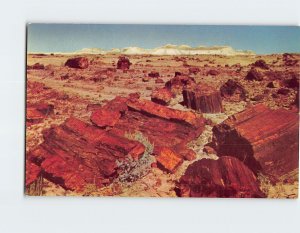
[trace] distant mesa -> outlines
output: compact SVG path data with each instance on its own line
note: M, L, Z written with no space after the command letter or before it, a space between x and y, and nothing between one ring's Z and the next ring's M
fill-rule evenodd
M201 46L193 47L186 45L176 45L168 44L163 46L151 49L147 49L138 47L114 48L109 50L98 48L84 48L80 50L72 52L66 53L61 52L57 52L57 54L114 54L135 55L199 55L203 54L212 55L224 55L228 56L235 55L255 55L254 51L244 50L236 50L229 46Z

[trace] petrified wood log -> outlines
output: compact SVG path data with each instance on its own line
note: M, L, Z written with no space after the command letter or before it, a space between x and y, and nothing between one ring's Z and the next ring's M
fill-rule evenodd
M124 56L120 56L118 61L117 64L117 69L127 70L129 69L131 64L132 64L128 58Z
M223 156L230 155L238 158L245 163L255 172L261 171L274 177L278 177L298 167L298 155L299 121L297 113L283 109L272 110L261 104L252 107L230 117L227 120L213 128L213 140L218 156Z
M167 82L166 81L165 87L169 89L175 94L181 94L184 87L186 87L190 85L195 84L195 79L191 77L183 75L175 75L175 77L171 79Z
M247 74L245 78L246 80L255 81L253 80L258 81L262 81L263 79L263 75L258 69L252 68L251 69Z
M66 61L65 66L72 67L70 68L84 69L88 68L89 64L89 60L85 57L78 57L76 58L71 58Z
M52 127L44 132L44 142L35 149L29 153L29 157L30 161L41 167L46 178L60 185L66 189L77 190L82 190L86 184L95 184L100 187L107 183L109 183L111 179L115 177L117 167L116 160L122 160L130 154L134 159L138 159L144 152L144 146L139 142L130 140L95 127L85 123L75 118L69 118L61 126Z
M51 115L54 113L54 106L51 104L29 104L26 109L26 119L27 123L31 124L40 123L42 120Z
M192 85L190 86L185 88L182 93L184 101L183 100L184 105L190 108L203 113L219 113L223 111L222 103L222 99L219 91L211 87L204 84Z
M156 89L152 92L151 97L151 101L152 101L159 104L164 105L168 105L172 98L172 93L169 89L165 88L159 88L161 89Z
M242 198L257 198L265 196L259 188L259 183L252 171L240 161L237 158L225 156L218 159L219 160L205 159L199 160L190 165L176 186L177 194L182 197L219 197Z
M26 161L26 174L25 185L27 186L31 184L36 181L39 176L41 172L41 168L33 163L27 160Z
M159 155L156 158L158 165L162 170L166 170L167 172L174 173L178 166L182 164L183 160L183 158L175 153L174 151L169 148L165 148L165 147L159 151Z
M238 82L234 80L230 79L220 87L220 93L222 97L223 98L227 100L233 101L235 102L242 101L246 99L246 91L242 85Z

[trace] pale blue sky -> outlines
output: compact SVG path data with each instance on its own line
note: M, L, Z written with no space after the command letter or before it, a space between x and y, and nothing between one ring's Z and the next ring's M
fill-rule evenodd
M134 46L145 48L153 48L168 44L186 44L194 47L201 45L207 46L220 45L229 45L236 49L247 50L251 50L259 54L263 54L289 52L300 52L300 27L290 26L212 26L204 25L200 26L194 25L111 25L107 24L103 25L99 24L28 24L28 52L70 52L86 48L100 48L104 49L119 48Z

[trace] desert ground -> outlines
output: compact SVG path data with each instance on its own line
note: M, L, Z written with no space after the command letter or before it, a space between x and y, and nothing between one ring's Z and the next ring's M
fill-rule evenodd
M108 196L153 197L243 197L298 198L298 170L299 93L300 54L244 55L198 55L180 56L100 54L27 54L26 121L26 164L25 191L27 195L58 196Z

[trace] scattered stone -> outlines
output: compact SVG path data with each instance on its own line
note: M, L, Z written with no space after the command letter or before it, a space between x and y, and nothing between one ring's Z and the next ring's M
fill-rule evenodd
M194 75L200 72L200 69L197 67L190 67L189 70L189 74L194 74Z
M277 94L284 95L285 95L289 94L290 90L286 88L280 88L277 92Z
M227 100L234 101L234 102L245 101L246 97L246 93L247 93L243 86L238 82L231 79L230 78L227 82L220 87L220 93L222 97L223 98Z
M270 82L267 84L268 89L269 88L279 88L280 86L280 82L278 80L275 80Z
M152 71L147 75L150 77L154 78L158 78L160 76L159 73L160 72L156 72Z
M164 80L159 78L158 77L155 81L155 83L160 84L160 83L164 83Z
M251 69L247 74L245 78L246 80L255 81L253 80L257 81L261 81L263 80L263 76L261 72L254 68L251 68Z
M65 66L67 66L71 68L84 69L88 68L89 64L89 60L85 57L78 57L76 58L71 58L66 61Z
M45 68L45 66L44 65L39 63L35 63L35 64L31 66L29 65L27 66L27 70L44 70Z
M216 70L209 70L207 74L208 75L210 75L215 76L219 74L220 73Z
M126 70L130 69L131 64L132 64L128 58L124 56L120 56L118 61L117 64L117 69Z
M266 62L262 59L257 60L254 64L253 62L252 66L257 67L263 69L269 69L269 67Z

